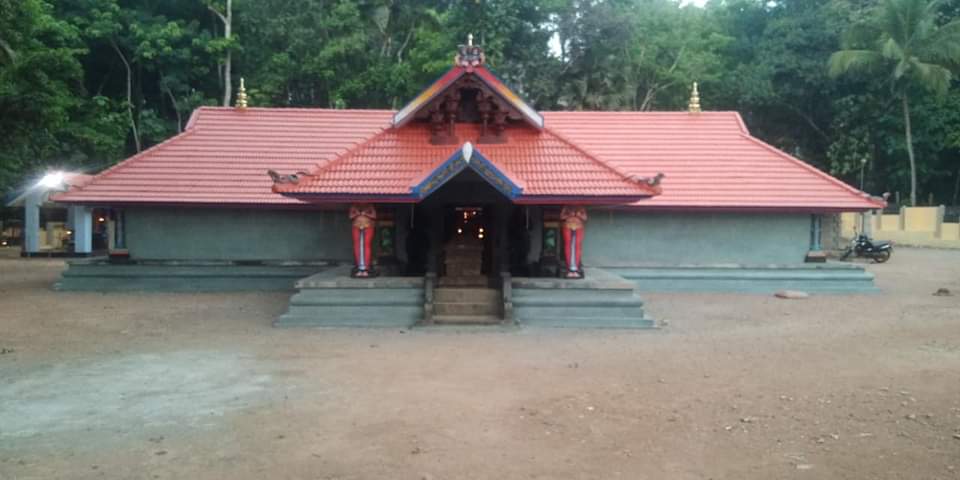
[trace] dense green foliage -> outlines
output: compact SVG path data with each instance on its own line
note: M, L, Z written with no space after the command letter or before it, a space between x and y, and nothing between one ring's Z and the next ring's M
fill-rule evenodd
M455 47L471 32L487 52L490 65L540 110L563 109L672 110L685 109L691 82L700 81L704 108L740 110L752 131L762 139L844 179L871 192L910 191L912 144L919 202L955 203L960 183L960 94L952 88L960 47L955 38L960 0L712 0L705 8L683 7L673 0L0 0L0 191L53 167L100 169L179 132L198 105L219 105L244 76L253 106L312 106L332 108L397 108L450 66ZM905 25L892 8L914 9ZM904 116L904 99L909 99L909 116ZM907 142L907 118L912 142Z

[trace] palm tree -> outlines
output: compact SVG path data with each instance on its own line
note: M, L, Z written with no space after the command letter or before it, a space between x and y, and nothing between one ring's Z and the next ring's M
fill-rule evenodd
M833 53L829 61L829 74L834 77L846 74L879 74L886 78L894 95L901 100L911 181L910 205L916 205L917 195L917 177L911 125L910 102L910 91L916 87L943 95L949 89L953 76L952 70L960 63L960 19L943 25L937 25L937 14L944 0L883 0L870 21L852 28L847 34L846 49Z

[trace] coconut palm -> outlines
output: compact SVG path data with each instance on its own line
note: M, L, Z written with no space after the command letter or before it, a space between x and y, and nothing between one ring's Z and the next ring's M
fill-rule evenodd
M834 53L829 60L829 74L834 77L846 74L874 74L884 78L900 101L904 120L906 146L909 160L911 188L910 199L911 205L916 205L917 191L916 163L913 146L910 107L910 92L919 88L942 95L949 89L953 76L952 70L960 63L960 19L941 25L937 24L938 10L943 4L943 0L883 0L870 20L851 29L847 34L846 49Z

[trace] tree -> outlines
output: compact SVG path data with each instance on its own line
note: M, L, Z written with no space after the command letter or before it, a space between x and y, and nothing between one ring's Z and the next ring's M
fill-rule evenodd
M225 57L222 65L221 76L223 83L223 101L222 105L226 107L230 106L230 101L232 97L232 44L233 38L232 34L233 22L233 17L232 0L226 0L221 13L221 8L212 4L208 4L209 10L219 18L223 25L223 34L222 49L226 50Z
M83 72L78 58L83 52L83 45L75 28L52 15L53 7L42 0L0 0L0 98L0 175L0 191L21 182L24 175L35 173L52 163L62 161L64 153L63 141L70 126L71 115L83 104L80 87Z
M960 21L954 20L938 26L939 10L943 3L939 0L884 0L866 22L855 26L849 31L845 49L835 52L829 59L829 74L835 77L847 74L881 74L895 96L900 100L910 173L910 204L917 205L917 168L914 150L911 111L911 96L919 90L931 91L943 96L949 89L953 76L951 69L960 63Z

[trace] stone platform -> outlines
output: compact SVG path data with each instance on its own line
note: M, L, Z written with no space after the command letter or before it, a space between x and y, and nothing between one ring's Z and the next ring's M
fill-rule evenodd
M421 321L424 315L424 277L380 277L360 279L350 278L350 267L342 266L321 272L296 282L297 293L291 297L288 310L274 322L274 326L283 327L311 326L316 327L379 327L408 328Z
M871 293L880 292L874 283L874 275L859 265L840 262L828 262L815 264L785 265L756 265L752 266L738 265L689 265L665 266L649 265L609 268L605 269L635 283L640 291L661 292L729 292L771 294L781 290L799 290L812 293L827 294Z
M150 261L113 263L104 257L68 260L68 268L63 272L61 280L54 285L54 289L65 291L138 291L183 292L256 291L291 291L298 279L331 267L325 262L252 262Z
M636 285L620 276L603 269L591 268L585 270L586 278L578 280L555 278L512 278L512 302L514 319L522 326L589 328L656 328L656 322L645 315L642 301L637 292Z

